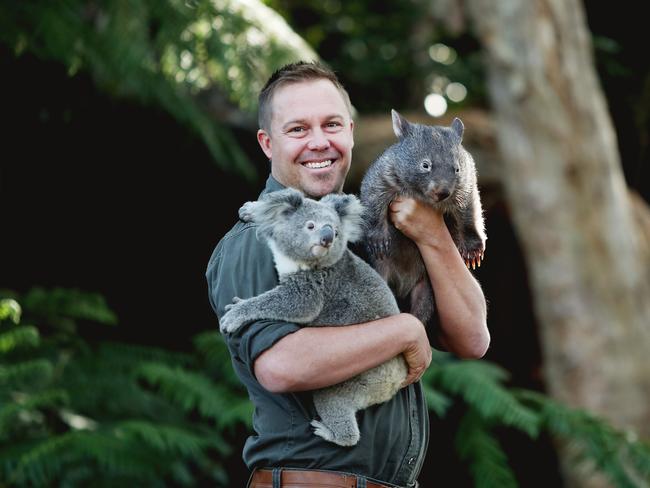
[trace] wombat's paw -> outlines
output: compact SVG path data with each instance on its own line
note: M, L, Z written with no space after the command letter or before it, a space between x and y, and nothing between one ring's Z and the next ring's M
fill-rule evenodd
M239 210L239 218L244 222L248 222L252 221L252 204L255 202L245 202Z
M359 435L345 436L336 436L332 430L320 421L314 420L311 423L312 427L314 427L314 434L319 436L328 441L342 446L349 446L356 445L359 440Z
M459 248L460 253L463 258L468 269L476 269L477 266L480 267L484 258L485 247L481 244L480 247L468 248L463 249Z
M366 245L369 254L374 258L379 260L388 257L391 243L390 237L380 236L374 237L369 235Z

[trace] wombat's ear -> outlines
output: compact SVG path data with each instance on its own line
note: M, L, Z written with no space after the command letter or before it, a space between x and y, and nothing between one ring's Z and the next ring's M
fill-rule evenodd
M392 108L391 113L394 133L400 140L410 134L412 128L412 124L408 122L405 118Z
M294 212L303 204L304 196L300 191L290 188L284 190L273 192L266 195L258 201L245 203L239 210L240 219L246 222L253 222L261 224L267 224L275 221L283 215L288 215Z
M329 194L321 199L320 202L332 206L339 216L341 220L342 227L341 231L344 238L350 242L356 242L363 236L362 223L362 216L364 209L361 203L357 197L353 195L339 194Z
M457 138L458 139L458 143L462 142L462 138L464 131L464 125L460 119L455 117L451 125L451 128L454 134Z

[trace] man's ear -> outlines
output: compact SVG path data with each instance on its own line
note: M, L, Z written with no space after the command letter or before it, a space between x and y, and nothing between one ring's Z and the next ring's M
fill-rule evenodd
M362 219L364 208L359 200L356 196L349 194L329 194L321 199L320 202L332 206L341 219L343 236L350 242L356 242L363 236Z
M272 151L272 143L271 138L269 133L263 129L259 129L257 132L257 139L260 146L262 150L269 160L271 159Z

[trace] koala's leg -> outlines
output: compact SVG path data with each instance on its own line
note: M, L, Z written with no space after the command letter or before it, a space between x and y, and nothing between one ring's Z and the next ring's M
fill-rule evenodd
M314 405L321 419L320 421L314 420L310 423L314 429L314 433L328 441L343 446L350 446L358 444L360 433L355 414L355 409L350 405L346 405L341 401L342 399L327 392L316 391L314 394Z
M419 280L411 291L410 296L411 308L410 313L416 316L425 326L433 315L435 306L434 302L433 293L428 277L426 276Z
M221 318L220 327L223 332L231 333L237 330L244 324L263 319L280 320L297 323L308 323L313 321L320 313L323 307L324 293L315 282L301 287L291 286L287 284L281 284L263 294L231 304L226 307L226 312Z

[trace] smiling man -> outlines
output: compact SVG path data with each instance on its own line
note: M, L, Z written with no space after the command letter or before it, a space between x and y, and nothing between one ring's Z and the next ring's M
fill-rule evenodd
M248 438L242 455L252 473L249 486L254 488L271 487L414 487L424 461L428 439L428 416L420 379L431 360L431 348L424 325L408 312L381 319L342 327L300 327L296 324L269 320L252 322L225 336L237 375L247 388L255 409L253 421L254 434ZM318 63L298 63L287 65L273 74L260 94L258 143L271 162L271 174L261 195L293 186L314 198L341 191L351 163L354 127L349 96L333 72ZM413 199L401 198L391 204L390 217L397 228L417 244L427 269L436 298L439 327L435 332L442 346L462 357L481 357L489 345L484 298L479 286L465 266L439 213ZM361 440L353 447L341 447L314 435L310 423L316 416L310 391L339 383L401 354L410 368L404 387L389 401L358 412ZM277 286L278 280L270 248L256 237L256 224L238 222L216 247L206 270L210 302L219 319L233 297L250 298Z

